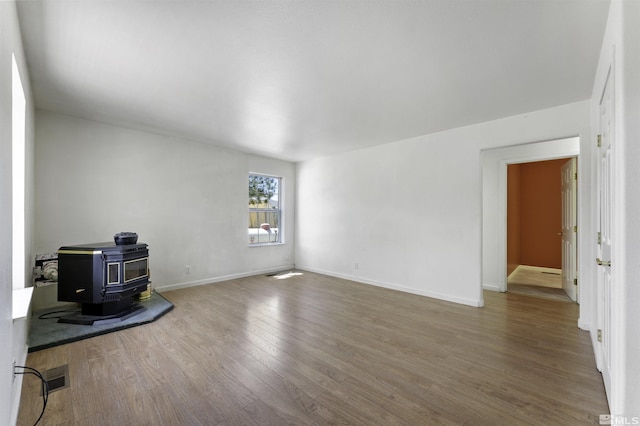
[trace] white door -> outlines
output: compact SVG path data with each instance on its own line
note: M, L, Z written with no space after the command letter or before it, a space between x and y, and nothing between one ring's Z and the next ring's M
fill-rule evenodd
M562 239L562 285L564 290L573 301L577 301L577 279L576 244L577 231L576 206L576 200L577 162L574 157L565 163L561 169L561 176L562 182L561 186L562 198Z
M597 270L597 292L598 340L600 345L601 365L600 365L607 394L611 395L611 300L611 288L612 282L611 277L612 261L611 253L612 239L612 176L612 147L614 143L612 83L610 74L606 82L599 108L600 115L599 119L600 131L599 140L597 177L598 195L598 219Z

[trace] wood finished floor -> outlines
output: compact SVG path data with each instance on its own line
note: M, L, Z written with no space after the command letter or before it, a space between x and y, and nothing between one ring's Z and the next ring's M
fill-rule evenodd
M588 333L577 328L577 305L507 293L485 292L485 308L474 308L315 274L306 272L284 279L259 276L162 293L176 308L154 323L32 353L28 355L27 364L42 371L68 363L71 387L51 393L42 425L306 425L310 424L397 425L571 425L598 424L598 415L608 412L601 376L597 371ZM17 425L32 425L42 408L37 379L25 376Z
M574 303L565 292L562 288L562 280L561 269L554 273L538 269L534 269L525 266L517 269L508 277L507 286L507 291L511 293L517 293L530 296L554 299L571 303Z
M535 286L562 289L562 270L556 270L549 268L540 268L524 266L521 266L508 276L508 284L530 285Z

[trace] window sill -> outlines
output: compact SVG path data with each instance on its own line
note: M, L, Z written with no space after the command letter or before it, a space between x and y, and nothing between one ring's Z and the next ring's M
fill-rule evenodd
M248 244L248 247L256 247L273 246L278 246L285 245L285 243L283 242L279 242L275 243L260 243Z
M17 289L13 289L12 302L12 318L13 320L25 318L27 317L32 297L33 291L33 287L27 287L25 288Z

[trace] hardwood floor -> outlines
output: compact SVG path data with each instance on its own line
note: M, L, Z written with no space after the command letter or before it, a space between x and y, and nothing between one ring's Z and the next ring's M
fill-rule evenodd
M562 289L562 270L558 269L535 267L524 265L520 265L508 278L508 284L530 285L534 286L554 288Z
M510 293L517 293L530 296L557 300L572 303L574 303L562 288L562 270L558 269L532 267L524 265L520 265L508 278L507 284L507 291Z
M577 328L577 305L514 294L485 292L485 308L474 308L306 272L286 278L258 276L162 293L176 308L154 323L28 354L27 365L42 370L69 364L70 387L51 393L43 425L276 425L291 424L418 425L455 424L482 425L571 425L598 424L598 415L609 413L601 377L596 368L588 333ZM24 382L18 425L31 425L39 415L41 400L37 379L26 376Z

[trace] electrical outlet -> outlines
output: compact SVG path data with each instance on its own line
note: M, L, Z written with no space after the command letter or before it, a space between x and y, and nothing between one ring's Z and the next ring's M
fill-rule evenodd
M357 270L359 269L359 265L358 262L354 262L354 269Z
M190 274L191 268L190 266L185 266L185 274L188 275Z

